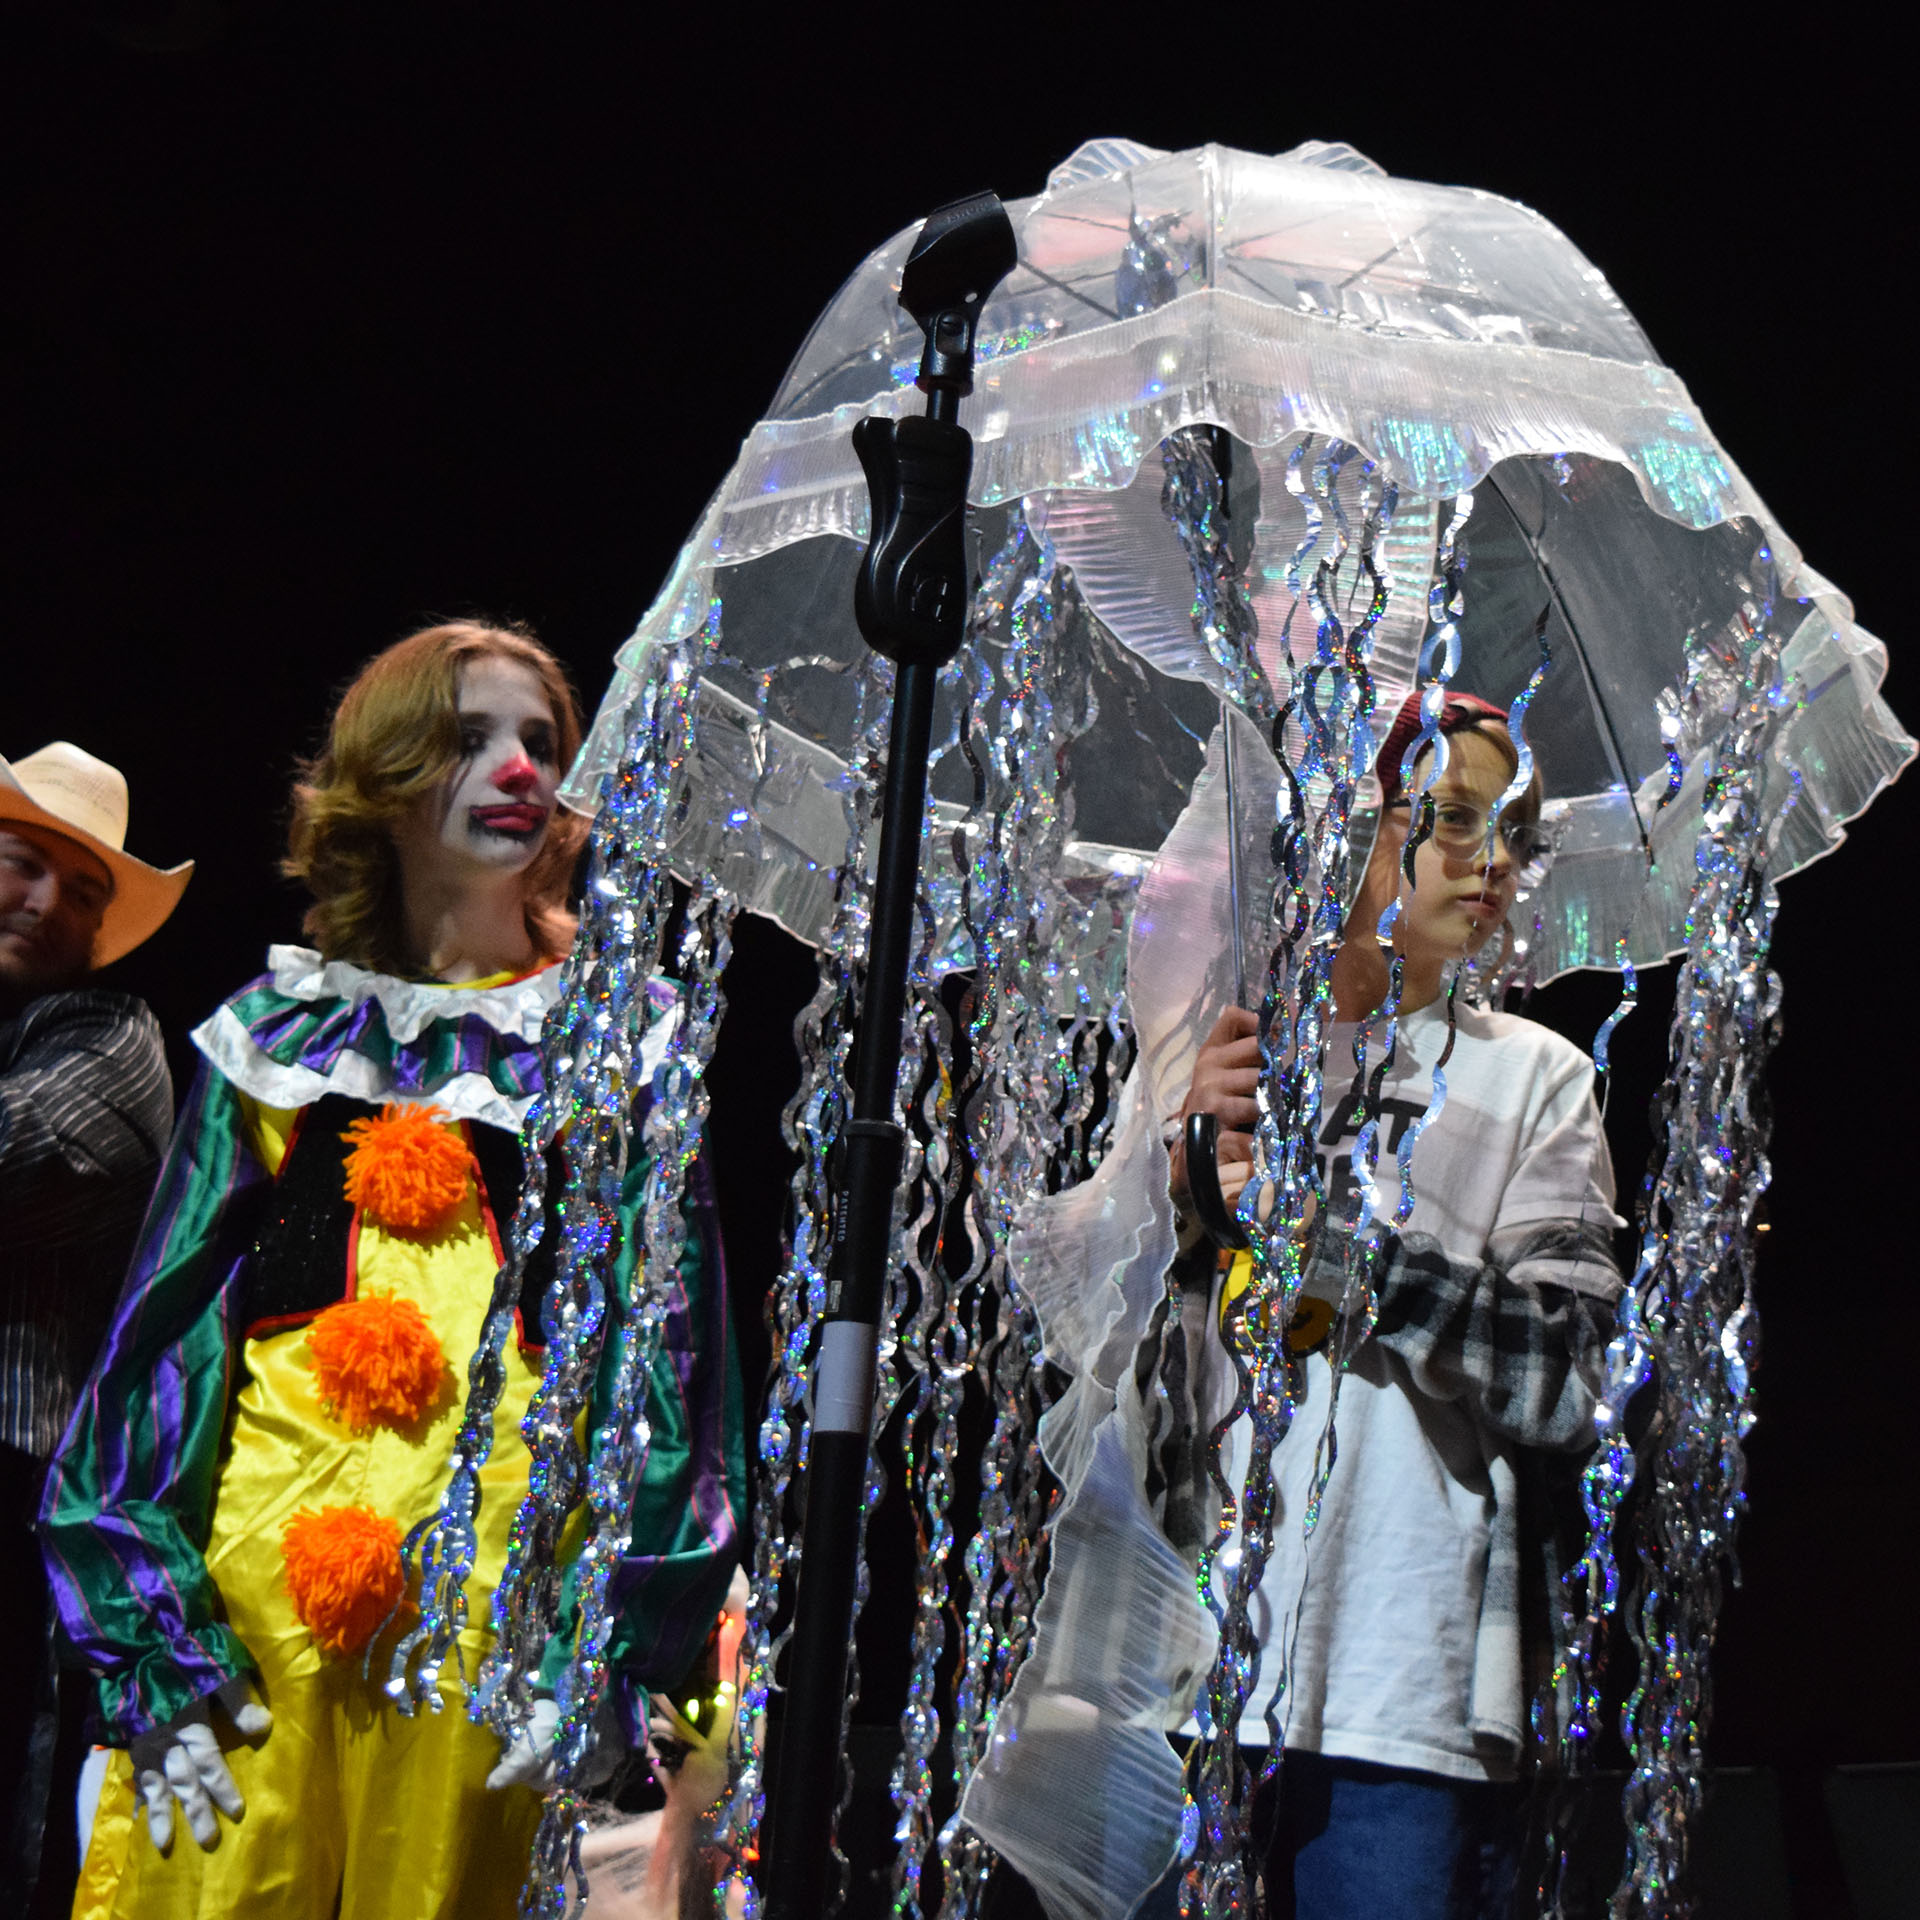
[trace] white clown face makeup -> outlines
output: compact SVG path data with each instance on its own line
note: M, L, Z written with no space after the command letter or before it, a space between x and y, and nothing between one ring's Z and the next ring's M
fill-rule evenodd
M485 655L463 665L457 690L462 757L438 789L423 798L396 826L395 837L406 855L430 858L451 875L482 870L499 876L524 871L539 854L555 809L559 777L557 729L546 691L532 670L514 661Z

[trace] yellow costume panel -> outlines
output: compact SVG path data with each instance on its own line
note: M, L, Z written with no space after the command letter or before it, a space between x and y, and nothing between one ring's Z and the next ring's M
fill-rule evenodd
M361 1657L328 1656L296 1613L286 1579L283 1531L300 1510L360 1506L398 1521L402 1535L434 1508L465 1402L464 1359L475 1347L499 1262L472 1184L457 1208L430 1237L389 1233L363 1214L355 1224L349 1297L392 1296L413 1300L434 1330L447 1361L440 1391L417 1421L352 1431L322 1402L305 1324L248 1337L205 1558L232 1626L259 1666L258 1688L275 1724L256 1748L214 1717L247 1813L210 1854L195 1846L181 1819L168 1857L151 1847L125 1751L112 1755L76 1907L76 1920L175 1920L245 1913L367 1920L515 1913L540 1799L528 1788L488 1792L484 1781L500 1756L496 1736L471 1724L450 1667L444 1712L405 1719L380 1691L400 1620L374 1643L370 1678ZM489 1600L505 1561L508 1533L527 1480L528 1455L518 1427L538 1377L537 1361L509 1340L492 1454L483 1475L469 1625L459 1643L470 1670L486 1651ZM298 1115L242 1098L249 1138L270 1173L278 1173Z
M212 1920L213 1916L259 1916L262 1920L512 1920L542 1802L530 1787L487 1790L484 1780L499 1756L494 1735L471 1724L454 1689L444 1688L445 1710L408 1719L373 1704L355 1660L269 1681L262 1691L276 1719L263 1743L251 1747L221 1721L223 1749L247 1810L237 1826L221 1816L219 1844L203 1853L177 1818L172 1849L163 1857L151 1844L124 1749L113 1753L74 1907L74 1920Z

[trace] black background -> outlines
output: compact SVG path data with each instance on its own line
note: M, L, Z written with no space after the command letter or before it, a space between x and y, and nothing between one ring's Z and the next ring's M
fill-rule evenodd
M1172 149L1211 140L1270 153L1309 137L1348 139L1395 173L1485 187L1529 203L1565 229L1611 280L1807 557L1852 595L1865 627L1904 644L1902 457L1912 441L1904 124L1871 43L1770 42L1726 12L1697 34L1590 10L1289 13L1208 8L953 11L945 43L905 11L632 9L94 3L7 14L0 133L7 189L2 753L71 736L129 773L134 852L200 869L174 921L115 976L153 1002L184 1072L184 1032L298 928L299 900L274 874L291 765L362 658L430 617L478 611L526 618L572 666L588 702L819 308L868 249L963 190L1029 194L1082 138L1117 132ZM1908 1570L1915 1446L1910 904L1914 781L1880 801L1838 856L1786 884L1776 957L1786 981L1786 1038L1775 1062L1777 1184L1761 1282L1766 1331L1741 1590L1727 1601L1713 1750L1722 1761L1789 1766L1920 1757ZM784 1180L772 1119L793 1072L785 1028L808 983L802 951L752 927L742 931L713 1119L737 1285L750 1294L772 1274ZM1622 1187L1637 1181L1664 1020L1660 981L1615 1041ZM1543 1009L1585 1040L1614 998L1610 984L1574 981ZM1888 690L1911 720L1920 702L1898 664Z

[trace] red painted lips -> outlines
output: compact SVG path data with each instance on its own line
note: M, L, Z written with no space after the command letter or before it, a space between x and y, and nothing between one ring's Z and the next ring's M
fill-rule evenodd
M522 803L503 806L472 808L469 815L476 824L491 831L515 834L528 834L538 831L546 821L546 810Z

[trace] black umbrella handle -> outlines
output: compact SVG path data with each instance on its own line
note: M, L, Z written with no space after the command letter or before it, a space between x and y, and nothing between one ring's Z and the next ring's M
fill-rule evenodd
M1250 1245L1245 1231L1225 1199L1219 1181L1217 1156L1218 1124L1214 1113L1194 1110L1186 1118L1183 1143L1186 1181L1193 1215L1216 1246L1238 1250Z

